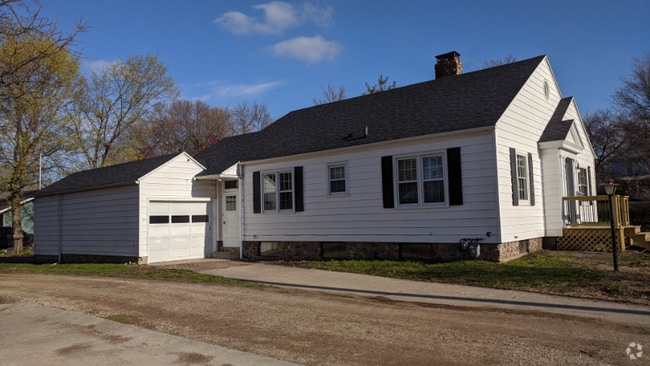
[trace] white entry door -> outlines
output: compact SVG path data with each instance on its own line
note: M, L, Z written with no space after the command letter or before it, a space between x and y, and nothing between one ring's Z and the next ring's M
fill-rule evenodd
M223 202L222 211L222 239L224 247L239 247L239 237L240 233L239 223L240 219L239 214L238 189L226 189L224 192L222 202Z

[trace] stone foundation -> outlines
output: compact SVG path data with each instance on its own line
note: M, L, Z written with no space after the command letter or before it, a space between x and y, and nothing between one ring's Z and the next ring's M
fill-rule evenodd
M269 260L285 260L289 261L310 260L335 259L399 260L416 260L436 262L440 262L471 259L469 250L462 250L459 243L388 243L366 242L342 242L338 243L322 242L273 242L243 241L243 259L252 261ZM542 249L543 238L535 238L526 240L495 244L480 243L480 259L497 262L505 262Z
M489 251L484 258L483 253L481 258L489 261L506 262L510 260L518 258L532 252L535 252L541 250L543 246L543 238L534 238L525 240L502 243L493 247L491 246L487 247Z

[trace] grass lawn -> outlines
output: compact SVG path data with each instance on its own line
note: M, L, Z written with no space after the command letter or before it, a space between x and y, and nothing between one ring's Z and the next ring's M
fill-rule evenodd
M409 261L376 261L352 260L308 261L294 264L310 268L357 273L394 278L516 290L625 302L650 305L650 253L627 251L619 254L619 272L613 272L613 261L611 253L541 251L504 263L498 263L476 260L441 263L428 263Z
M381 261L347 260L280 262L285 265L349 272L409 280L437 282L543 293L650 305L650 253L627 251L619 254L619 272L613 272L612 253L540 251L505 263L498 263L476 260L460 261L444 263L427 263L412 261ZM106 264L41 264L0 263L0 274L8 272L95 276L107 276L208 283L232 284L246 286L255 286L249 283L183 270L141 265Z
M164 268L160 268L151 266L130 264L39 264L17 263L0 263L0 273L26 273L45 274L68 275L121 277L151 279L180 281L200 283L215 283L248 286L258 286L252 284L219 276L209 275L185 270Z

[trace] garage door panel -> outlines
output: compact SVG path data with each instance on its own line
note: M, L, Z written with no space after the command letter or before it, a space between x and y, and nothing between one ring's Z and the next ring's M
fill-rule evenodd
M207 247L209 241L207 237L209 233L209 220L210 205L206 202L150 202L150 223L148 227L149 259L150 263L175 260L199 258L204 258L210 251ZM163 217L167 215L168 221Z

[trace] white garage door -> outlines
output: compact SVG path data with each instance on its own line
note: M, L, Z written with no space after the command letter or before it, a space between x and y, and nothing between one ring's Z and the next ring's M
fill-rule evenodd
M204 258L210 253L210 248L207 247L210 242L209 233L209 223L210 219L208 202L184 202L152 201L149 205L148 244L148 263L187 259Z

